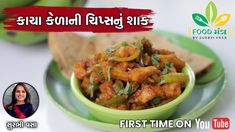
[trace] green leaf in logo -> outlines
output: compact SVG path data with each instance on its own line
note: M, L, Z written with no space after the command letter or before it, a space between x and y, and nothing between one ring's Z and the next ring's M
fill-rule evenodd
M215 4L213 3L215 2L210 1L212 2L209 2L206 8L206 17L208 21L213 23L217 16L217 9Z
M208 26L208 22L206 18L205 19L205 15L204 17L203 15L198 13L194 13L193 15L192 13L192 17L195 23L200 26Z

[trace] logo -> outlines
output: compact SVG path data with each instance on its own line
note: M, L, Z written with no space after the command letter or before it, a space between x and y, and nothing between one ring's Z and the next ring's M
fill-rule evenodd
M230 28L227 26L230 20L231 16L229 13L219 13L217 8L214 2L212 2L212 1L208 3L204 12L204 14L202 13L193 13L192 15L192 19L194 22L196 26L197 27L189 27L188 31L190 35L194 39L226 39L231 36L231 28Z
M231 128L230 127L230 119L228 118L212 118L212 128L215 129L222 130Z

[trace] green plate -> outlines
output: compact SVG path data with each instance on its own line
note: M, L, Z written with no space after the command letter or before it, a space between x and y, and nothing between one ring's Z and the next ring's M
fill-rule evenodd
M119 128L119 125L112 124L106 123L99 121L90 115L85 105L78 101L72 92L71 88L68 84L67 80L64 79L59 70L55 62L51 61L45 73L44 77L45 89L47 93L50 98L62 111L78 120L79 122L94 128L103 130L108 131L142 131L140 132L147 131L145 132L165 130L160 128L151 128L150 125L147 125L146 128L134 129L124 129ZM169 118L170 119L176 120L180 118L183 119L192 119L196 118L200 116L210 109L217 101L221 95L227 83L224 71L218 78L205 85L196 85L190 96L182 103L174 114L174 115Z
M215 79L219 76L224 72L223 65L218 56L209 48L203 44L198 41L194 40L190 38L186 37L185 36L174 33L162 31L157 31L157 33L161 36L166 38L175 44L188 50L194 53L196 53L207 57L212 59L214 61L214 65L212 67L206 74L199 78L197 78L196 83L199 84L204 84L214 80ZM199 61L198 63L200 63Z
M157 31L158 34L168 39L174 43L193 52L206 56L214 60L214 65L210 71L206 74L197 80L197 84L194 89L190 96L183 102L174 114L174 115L169 118L174 120L181 119L194 119L200 116L210 109L216 102L221 95L227 83L222 63L216 54L210 49L201 43L197 41L191 39L184 36L173 33L161 31ZM58 69L57 64L53 61L51 61L45 73L44 80L46 90L48 94L51 99L62 111L71 116L75 118L82 123L95 128L108 131L121 131L119 130L126 131L156 131L165 130L160 128L151 128L149 124L145 129L141 128L142 129L120 129L118 125L106 123L99 121L93 117L87 110L86 106L77 100L72 91L69 84L69 80L67 80L63 77Z

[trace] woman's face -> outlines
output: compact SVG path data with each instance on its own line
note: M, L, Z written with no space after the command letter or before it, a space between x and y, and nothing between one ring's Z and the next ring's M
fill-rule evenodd
M26 98L26 92L24 88L25 87L18 85L20 86L17 86L15 94L15 99L16 97L17 102L24 102L24 101Z

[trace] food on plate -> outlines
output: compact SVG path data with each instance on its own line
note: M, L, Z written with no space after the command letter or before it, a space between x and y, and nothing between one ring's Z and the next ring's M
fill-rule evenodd
M106 49L105 51L98 53L92 58L83 59L77 62L74 66L74 73L77 79L81 82L80 86L83 93L88 99L100 105L114 109L127 110L135 110L153 108L171 101L180 95L184 90L185 86L189 80L188 74L180 72L185 66L185 62L178 58L175 53L164 49L157 49L153 48L151 42L147 39L143 38L133 43L127 42L123 42Z
M167 49L171 51L174 51L176 55L177 56L183 60L188 63L193 70L197 77L199 77L203 75L208 71L210 70L214 63L212 59L198 54L194 53L191 52L186 49L180 47L168 40L160 36L155 32L137 32L133 33L97 33L96 36L97 50L98 52L103 50L119 42L125 41L128 42L133 42L133 41L144 37L148 39L153 43L153 47L157 48L158 49Z
M197 77L201 76L209 70L210 70L213 65L213 60L207 57L191 52L186 49L180 47L166 39L160 36L154 32L148 32L126 33L99 33L95 34L95 39L91 39L88 37L72 33L66 32L68 33L49 33L49 47L51 50L53 57L57 63L61 71L66 78L69 79L72 73L72 66L78 59L90 56L96 52L100 52L113 45L124 41L130 43L135 41L144 37L148 39L153 43L153 47L157 49L167 49L170 51L174 51L177 57L181 58L184 61L188 63L193 70ZM163 50L160 52L168 52Z

